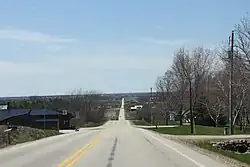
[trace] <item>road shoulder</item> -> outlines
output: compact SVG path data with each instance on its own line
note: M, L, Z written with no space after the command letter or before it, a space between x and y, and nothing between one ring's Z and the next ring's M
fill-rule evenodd
M189 147L189 148L198 152L211 158L224 163L233 167L249 167L249 165L230 158L223 155L206 149L199 147L193 143L196 140L192 139L188 139L187 137L183 138L178 136L162 134L158 133L159 135L163 136L163 137L185 146ZM152 133L156 133L158 132L154 132Z

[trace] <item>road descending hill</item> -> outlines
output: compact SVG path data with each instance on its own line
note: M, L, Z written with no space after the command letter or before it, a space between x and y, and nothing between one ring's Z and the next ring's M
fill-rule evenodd
M185 146L176 143L167 139L156 133L143 129L133 127L124 117L124 100L123 98L118 121L110 121L99 128L95 130L82 129L78 132L61 135L48 138L3 149L0 152L0 166L3 167L71 167L81 167L85 166L92 167L163 167L224 167L228 166L208 157L192 150Z

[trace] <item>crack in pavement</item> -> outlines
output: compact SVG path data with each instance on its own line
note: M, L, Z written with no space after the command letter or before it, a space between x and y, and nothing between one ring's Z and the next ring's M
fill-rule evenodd
M112 167L112 162L114 159L115 153L117 146L117 140L118 142L117 136L114 141L114 142L110 155L108 159L108 165L107 163L106 167Z

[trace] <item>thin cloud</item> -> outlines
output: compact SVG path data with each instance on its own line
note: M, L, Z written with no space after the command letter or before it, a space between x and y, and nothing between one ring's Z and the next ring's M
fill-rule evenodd
M0 29L0 39L17 40L33 42L52 42L57 43L74 42L78 40L71 38L58 37L47 34L46 34L39 32L29 31L25 30L9 29L3 28L5 29Z
M161 39L157 39L149 37L142 37L144 38L140 38L137 40L144 42L152 44L160 45L175 46L179 46L185 44L189 42L189 40L171 40Z

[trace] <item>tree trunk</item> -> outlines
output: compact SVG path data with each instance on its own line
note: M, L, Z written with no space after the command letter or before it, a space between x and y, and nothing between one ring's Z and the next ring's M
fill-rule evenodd
M178 125L182 126L183 124L183 106L182 104L179 112L179 113L180 124Z
M169 123L169 112L165 113L165 124L168 125Z
M238 116L240 116L239 120L240 122L240 131L243 131L243 114L242 113Z
M183 124L183 115L181 114L179 115L180 119L179 117L180 121L180 126L184 125Z
M168 125L169 123L169 119L167 117L165 120L165 124Z
M215 127L218 127L218 119L216 117L215 123Z
M247 125L247 111L248 110L244 109L245 113L244 111L244 119L243 132L245 133Z

